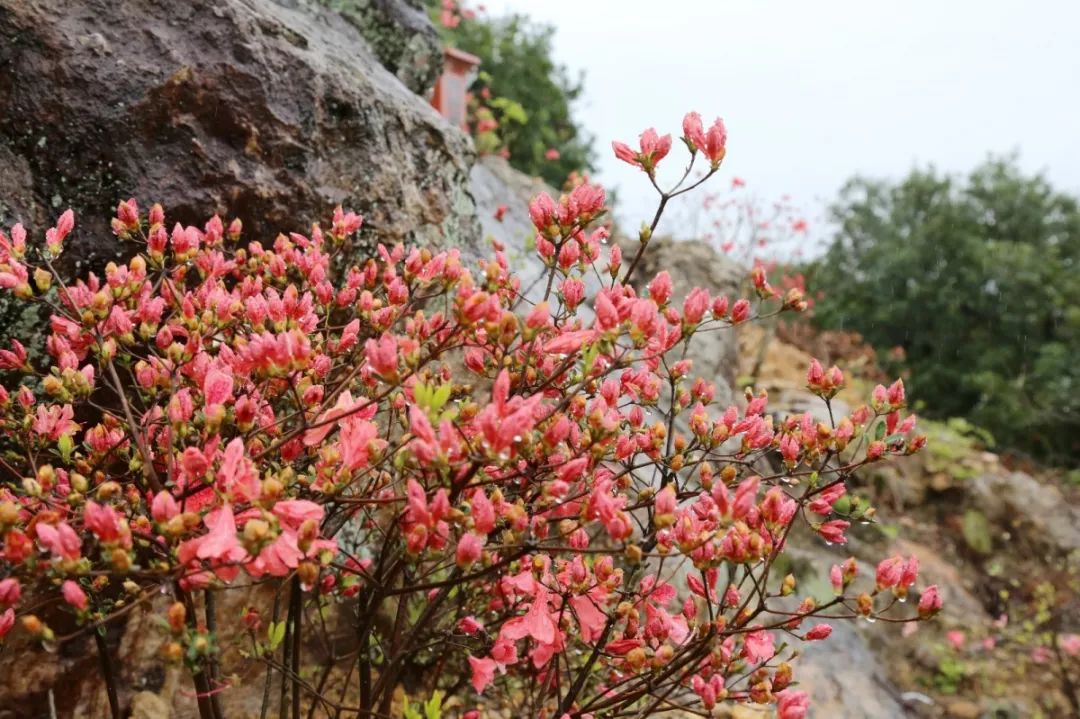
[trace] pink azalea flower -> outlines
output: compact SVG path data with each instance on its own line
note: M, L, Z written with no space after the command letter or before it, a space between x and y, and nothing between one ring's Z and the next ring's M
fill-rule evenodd
M226 504L219 508L212 511L205 517L204 522L210 531L201 538L196 553L197 558L223 563L231 563L243 561L247 556L247 552L240 543L237 534L234 514L231 505Z
M494 680L495 672L497 666L495 660L488 658L478 658L470 655L468 658L471 670L471 682L477 693L482 693L487 686Z
M599 609L593 599L587 595L577 595L571 597L569 602L578 621L582 639L587 642L596 642L602 634L607 622L607 615Z
M324 515L324 507L309 500L284 500L275 503L271 511L284 525L295 530L306 520L321 521Z
M547 590L539 589L526 614L509 620L503 626L500 632L500 638L513 641L529 637L542 644L551 644L555 642L557 628L551 617L548 605L549 597Z
M65 522L61 522L55 526L44 523L36 524L36 534L41 545L50 550L54 556L70 560L79 559L81 552L81 541L73 529Z
M772 634L766 630L758 629L758 630L747 633L744 640L744 654L748 662L752 664L759 664L767 661L775 655L774 640Z

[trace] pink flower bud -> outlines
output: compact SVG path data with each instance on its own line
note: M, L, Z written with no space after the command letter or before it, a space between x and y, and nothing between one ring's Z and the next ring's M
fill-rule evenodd
M684 319L687 324L692 325L697 325L702 319L710 304L711 299L708 291L702 288L694 287L684 300L683 309Z
M657 494L655 499L654 510L657 515L673 515L677 506L677 500L674 485L668 484Z
M830 571L830 581L834 593L838 596L843 593L844 585L844 579L842 570L840 565L833 565Z
M902 379L897 379L888 389L886 392L886 398L889 404L895 407L903 405L905 401L905 391Z
M173 517L179 514L179 506L171 494L167 490L162 490L153 499L151 507L151 513L156 522L162 523L166 522ZM193 450L198 454L201 455L197 450Z
M817 359L812 359L807 374L807 385L812 389L816 389L820 388L824 381L825 377L824 371Z
M479 560L482 554L484 539L470 531L462 536L458 543L456 551L456 562L459 567L463 569L467 568Z
M15 622L15 614L14 609L8 608L0 617L0 640L9 633Z
M729 299L725 296L720 296L714 299L711 310L714 317L718 319L724 318L727 316L729 307Z
M877 566L876 573L876 585L879 590L895 587L900 581L903 575L905 564L904 560L900 556L896 556L881 561Z
M847 539L844 533L851 524L847 521L843 520L832 520L822 524L818 531L819 535L827 542L835 544L842 544L846 543Z
M77 583L71 580L65 580L62 585L62 594L65 601L74 608L81 611L86 609L88 602L87 596Z
M554 201L547 193L542 193L529 202L529 214L532 221L537 230L543 235L548 236L549 230L555 223L557 208Z
M750 310L750 304L748 300L744 299L739 299L732 308L731 317L731 322L734 324L738 324L744 322L749 318Z
M688 143L692 151L696 151L704 147L706 143L703 125L700 114L696 112L689 112L684 117L682 125L684 141Z
M10 577L0 581L0 605L7 607L11 607L18 603L21 596L21 585L17 579Z
M921 594L918 605L918 612L920 617L927 618L932 616L941 610L943 603L937 585L930 585Z
M668 303L671 296L672 288L672 283L671 278L667 271L660 271L648 285L649 296L658 306L662 306Z
M866 453L867 460L876 461L882 457L886 449L885 444L881 441L873 441L868 447Z

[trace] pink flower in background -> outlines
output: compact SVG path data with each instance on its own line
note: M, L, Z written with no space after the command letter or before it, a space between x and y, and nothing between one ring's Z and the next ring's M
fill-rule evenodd
M949 630L945 635L947 642L952 646L954 650L959 651L963 649L966 643L966 635L963 631L957 630Z
M481 559L485 539L474 533L468 532L461 537L458 543L455 556L458 567L467 568Z

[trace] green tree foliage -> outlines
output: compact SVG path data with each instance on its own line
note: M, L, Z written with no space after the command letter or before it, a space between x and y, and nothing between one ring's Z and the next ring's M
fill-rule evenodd
M1013 158L991 160L964 178L946 177L932 170L914 172L899 184L856 178L847 184L831 213L839 229L825 257L812 269L814 285L831 288L814 315L820 326L858 330L887 358L895 347L903 348L902 364L909 370L912 395L925 403L923 412L938 416L964 416L989 430L1000 444L1058 461L1080 458L1080 214L1077 199L1055 190L1044 177L1023 175Z
M501 17L476 16L465 18L453 28L441 27L447 43L481 58L481 72L472 89L478 94L486 85L493 97L488 103L500 124L500 137L507 148L511 165L525 173L541 177L558 188L572 171L590 170L594 159L593 140L574 120L571 110L572 103L582 94L582 77L572 78L565 67L556 63L552 55L553 27L537 23L521 13ZM558 159L547 159L546 154L551 148L559 152ZM442 4L429 2L437 13Z

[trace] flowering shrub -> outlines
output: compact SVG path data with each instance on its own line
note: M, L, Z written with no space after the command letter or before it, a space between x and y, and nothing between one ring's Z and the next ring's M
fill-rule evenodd
M285 617L254 606L242 618L253 640L250 658L282 677L279 715L298 717L302 699L332 711L388 716L395 686L424 674L431 688L458 693L466 706L512 695L533 716L599 717L733 701L776 705L782 719L804 717L808 695L795 688L790 660L800 642L827 639L827 619L928 617L941 607L935 587L922 590L916 611L895 615L918 578L915 559L888 558L866 579L853 558L831 568L832 597L800 596L794 578L776 570L790 533L800 524L832 544L842 544L850 521L870 521L873 510L845 497L845 482L865 464L921 448L900 383L876 389L869 405L824 424L807 415L777 419L768 414L766 395L748 395L745 406L715 407L713 385L693 376L686 349L697 335L803 306L797 291L783 297L762 279L752 300L714 296L701 287L676 304L669 275L661 271L640 295L627 283L669 198L693 186L660 191L660 207L627 268L603 229L589 230L605 210L603 189L584 182L557 200L542 194L529 207L548 274L543 296L525 298L499 247L472 272L456 251L378 247L378 256L344 268L343 248L363 222L338 208L329 227L277 238L269 245L243 240L240 221L167 229L164 209L121 201L112 224L116 237L138 250L130 261L67 285L52 266L75 222L68 210L37 246L18 224L0 239L0 287L51 309L47 368L32 367L20 342L0 352L5 379L2 432L0 635L19 628L44 643L61 642L42 607L58 603L86 632L118 620L163 592L164 655L190 667L203 719L222 715L214 596L228 589L276 581L289 590ZM355 607L355 647L306 676L303 635L326 631L319 618L336 603ZM692 157L719 169L726 136L690 115L684 139ZM616 149L652 176L672 141L646 130L639 150ZM807 384L828 405L845 378L814 363ZM322 695L327 674L344 666L356 706ZM114 715L122 715L106 646L98 642Z

